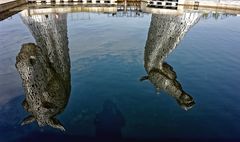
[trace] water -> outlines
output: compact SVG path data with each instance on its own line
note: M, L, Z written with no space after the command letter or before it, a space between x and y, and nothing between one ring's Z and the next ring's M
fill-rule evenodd
M50 13L39 15L28 16L26 10L0 22L0 113L0 142L11 141L70 141L74 139L82 141L89 141L98 140L106 135L115 140L120 138L124 141L204 141L240 141L240 108L239 104L240 64L239 48L240 36L240 18L234 14L204 14L200 12L192 11L185 12L178 16L171 14L160 14L142 13L137 17L118 16L106 13L81 12L75 13ZM27 94L28 108L35 107L35 109L29 110L38 120L39 124L49 122L54 115L62 124L66 130L65 132L48 126L41 127L35 122L22 126L21 121L30 114L22 107L22 103L25 98ZM35 43L45 50L34 53L25 51L24 58L19 59L18 69L15 67L16 57L24 43ZM58 94L52 97L36 99L47 92ZM39 91L30 85L33 82L45 89ZM26 76L32 78L37 78L41 81L27 80L23 81ZM37 92L32 100L28 98L31 91ZM37 105L36 100L41 102L37 112ZM24 93L24 88L30 91L30 93ZM48 61L37 60L41 57ZM44 77L39 79L36 75Z

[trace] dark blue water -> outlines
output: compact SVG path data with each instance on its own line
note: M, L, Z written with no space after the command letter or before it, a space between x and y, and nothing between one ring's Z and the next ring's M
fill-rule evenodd
M11 141L40 141L47 140L70 141L74 139L81 141L97 140L104 136L130 141L157 141L161 140L166 141L176 140L191 141L240 141L240 99L239 95L240 73L240 50L239 46L240 40L240 19L237 15L229 16L223 16L216 19L210 13L208 18L203 18L201 13L190 16L191 12L183 16L148 14L144 14L140 17L115 17L108 14L98 13L84 13L48 14L47 21L45 15L32 17L24 16L20 13L0 22L0 138L0 142ZM17 56L20 51L22 44L32 42L37 43L44 43L48 35L55 35L51 40L61 42L53 45L61 48L64 41L69 49L71 81L71 92L66 106L62 112L56 116L67 131L63 132L48 126L38 127L36 121L23 127L19 123L29 114L24 109L22 105L25 95L22 80L15 65ZM186 111L183 106L177 103L175 94L170 93L166 90L157 88L151 79L144 81L140 81L141 77L152 74L145 65L158 66L161 61L166 62L174 71L177 77L169 82L179 82L181 89L193 98L195 104ZM42 32L31 34L31 32L42 27L49 28L46 33ZM157 46L166 49L163 51L150 51ZM156 59L156 62L150 63L145 58ZM63 33L66 34L68 38L55 36ZM160 54L166 56L160 61ZM38 22L38 18L46 19ZM56 27L55 33L50 31ZM60 25L65 21L66 25ZM50 23L56 21L55 25ZM44 37L39 40L39 36Z

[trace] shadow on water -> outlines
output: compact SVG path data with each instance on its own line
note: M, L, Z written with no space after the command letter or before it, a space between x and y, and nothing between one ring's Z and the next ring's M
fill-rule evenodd
M118 139L118 140L122 138L122 134L121 132L122 126L123 128L125 124L125 120L122 114L115 104L111 101L110 100L106 100L103 105L103 108L101 112L96 114L95 122L96 136L97 138L107 140L111 140Z

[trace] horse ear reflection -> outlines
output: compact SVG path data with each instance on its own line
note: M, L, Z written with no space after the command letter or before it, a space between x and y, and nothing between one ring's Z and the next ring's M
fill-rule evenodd
M60 122L60 121L55 118L50 118L47 124L52 127L58 129L62 131L65 131L65 129L61 123Z
M29 124L35 121L35 117L32 115L27 116L26 119L25 117L21 123L22 126L25 125Z
M144 76L140 78L140 81L143 81L148 80L148 76Z

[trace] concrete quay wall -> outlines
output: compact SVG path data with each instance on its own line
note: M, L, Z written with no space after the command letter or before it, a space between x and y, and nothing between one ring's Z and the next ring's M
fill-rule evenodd
M7 11L15 7L19 6L23 4L26 4L28 2L25 0L0 0L0 13L3 12Z

